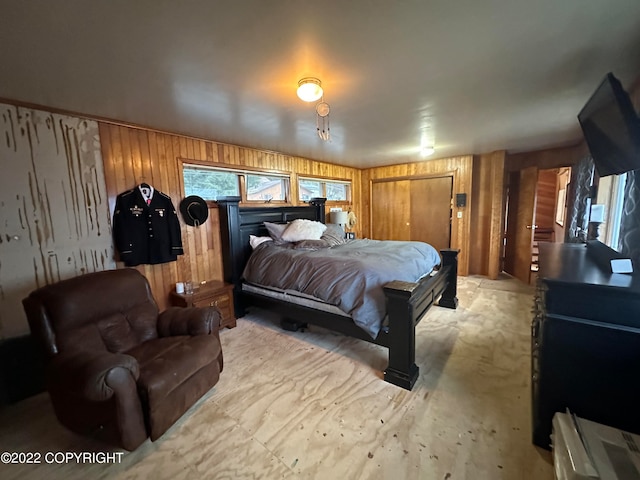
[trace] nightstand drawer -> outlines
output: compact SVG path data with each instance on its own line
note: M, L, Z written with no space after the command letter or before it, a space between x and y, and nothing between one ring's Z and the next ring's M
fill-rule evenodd
M207 299L202 299L193 303L193 306L198 307L202 307L213 306L218 308L222 316L221 326L228 327L235 326L235 320L233 316L231 308L232 304L230 293L223 293ZM233 323L233 325L229 324Z
M221 310L225 308L229 308L231 302L228 294L224 294L213 297L209 299L202 299L194 302L193 306L197 307L216 306Z
M212 306L217 307L221 314L221 327L232 328L236 326L236 320L233 314L233 286L224 282L216 281L207 281L196 286L193 294L179 294L174 291L170 295L172 305L186 307L207 307Z

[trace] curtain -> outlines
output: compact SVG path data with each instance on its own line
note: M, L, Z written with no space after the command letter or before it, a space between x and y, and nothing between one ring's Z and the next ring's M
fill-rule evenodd
M627 172L624 197L625 196L621 222L620 237L620 244L618 249L623 255L632 259L635 269L640 269L640 170Z
M567 219L565 233L565 242L570 243L577 243L586 242L589 216L591 188L594 170L594 163L591 156L586 156L575 165L572 169L570 183L568 187L567 200Z

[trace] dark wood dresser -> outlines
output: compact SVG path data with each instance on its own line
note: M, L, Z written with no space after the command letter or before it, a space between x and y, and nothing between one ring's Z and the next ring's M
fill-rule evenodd
M585 245L540 242L539 247L539 268L532 326L531 378L532 382L532 428L533 444L550 449L551 421L555 412L569 409L580 417L635 433L640 433L640 274L609 274L599 267L587 253Z

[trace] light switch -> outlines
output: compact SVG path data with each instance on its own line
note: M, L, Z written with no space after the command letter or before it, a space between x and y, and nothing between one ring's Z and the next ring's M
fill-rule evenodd
M458 211L457 214L457 218L459 219L463 218L461 217L463 216L461 211Z

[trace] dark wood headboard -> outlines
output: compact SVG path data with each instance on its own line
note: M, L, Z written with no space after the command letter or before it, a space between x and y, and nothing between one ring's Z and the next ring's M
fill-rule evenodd
M251 253L251 248L249 242L249 235L268 236L268 232L264 226L264 222L281 223L287 223L297 219L308 219L325 223L325 206L326 198L312 198L307 206L255 207L239 207L240 197L221 197L217 201L219 213L223 259L224 280L234 285L234 301L236 312L240 311L238 301L241 288L241 277L245 266Z

